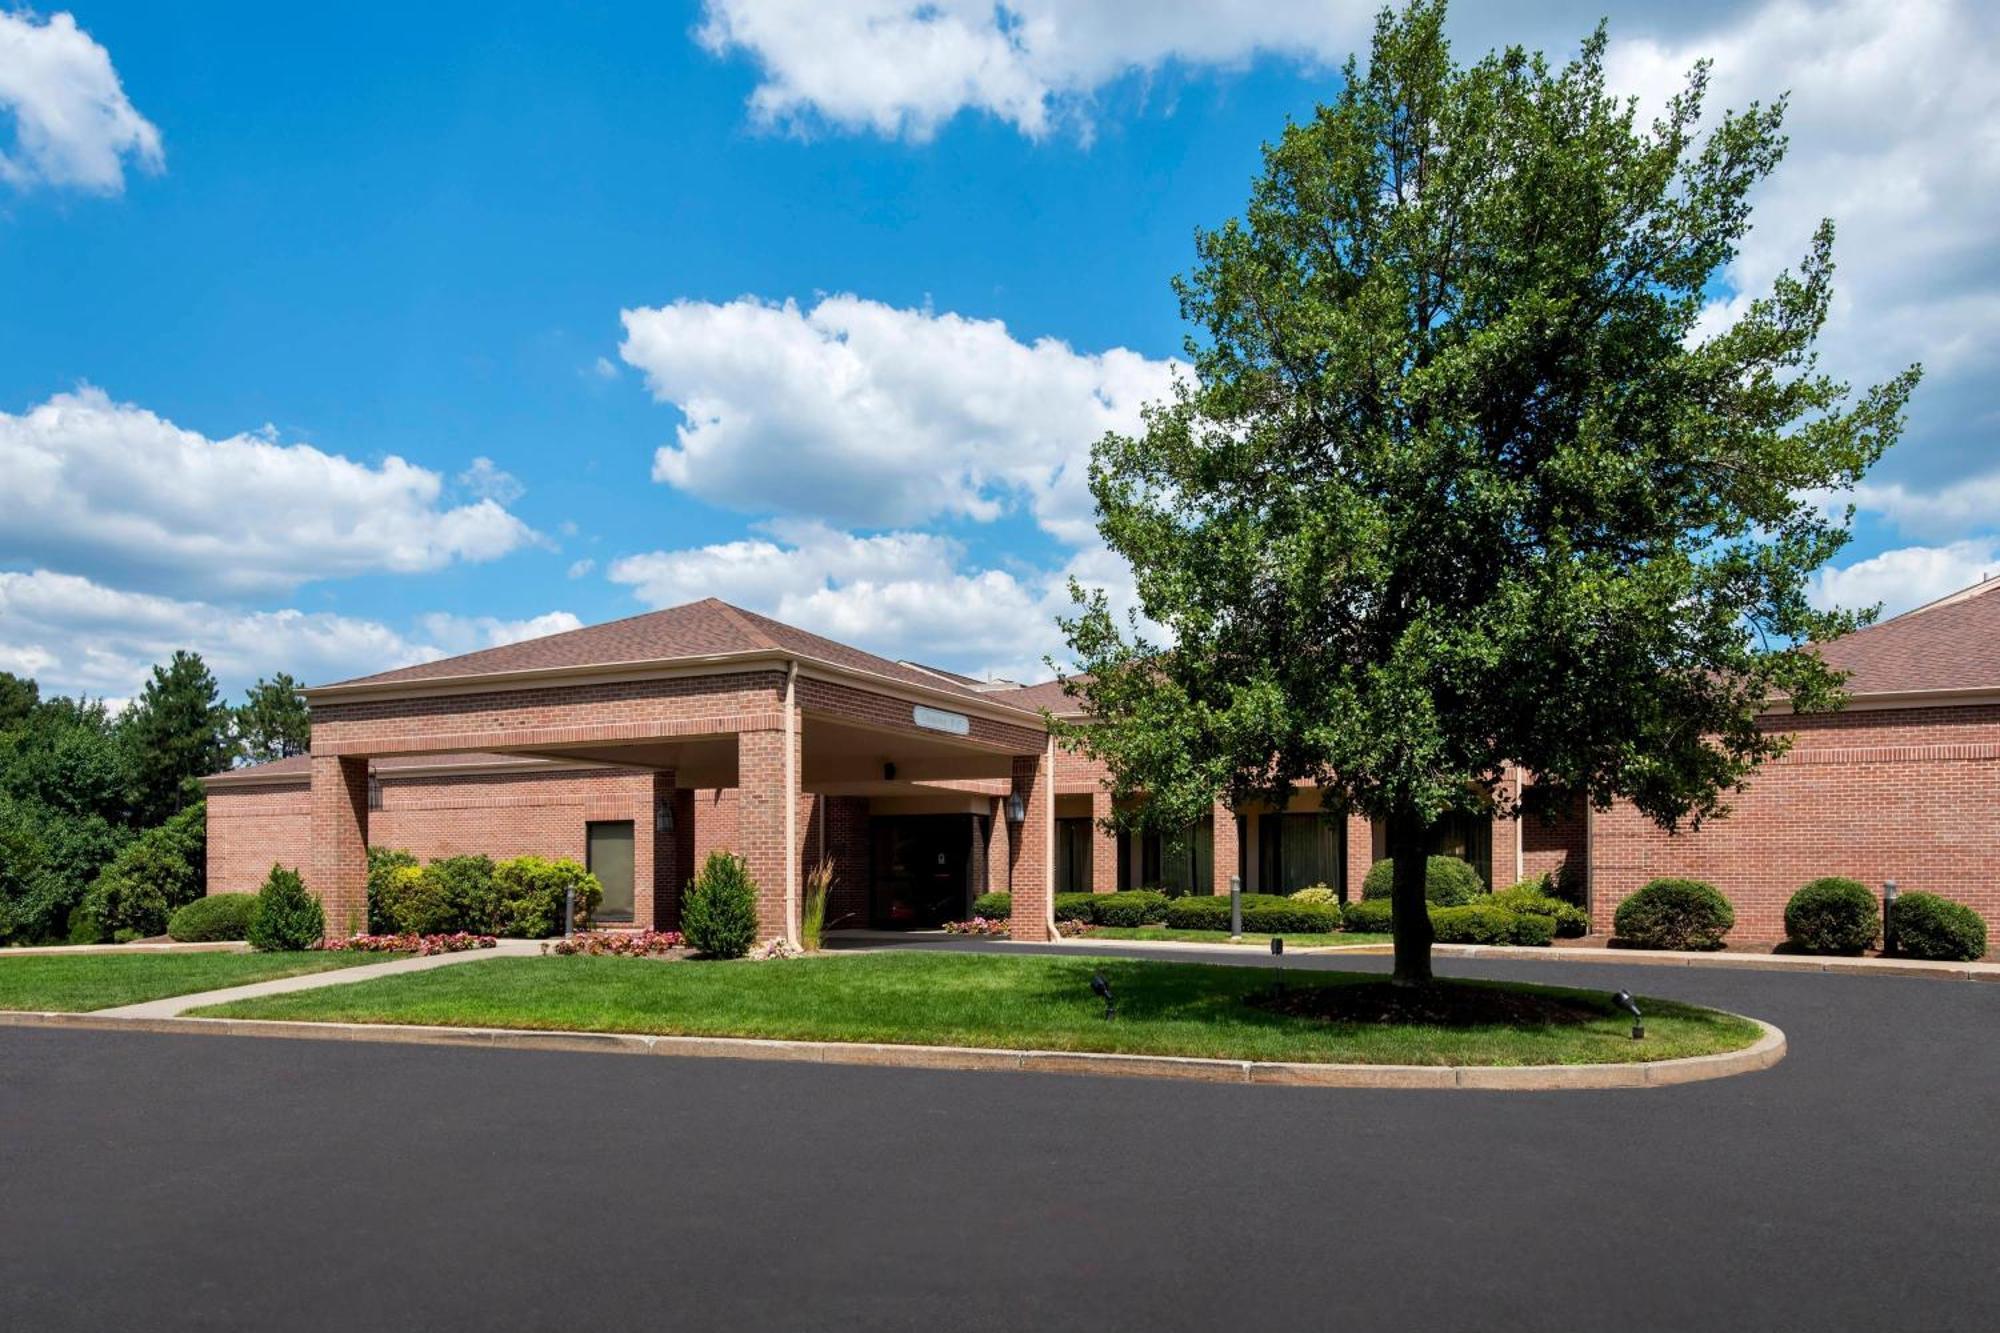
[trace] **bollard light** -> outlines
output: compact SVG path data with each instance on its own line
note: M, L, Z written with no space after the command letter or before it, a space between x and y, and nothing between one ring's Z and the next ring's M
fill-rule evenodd
M1108 1021L1115 1018L1115 1002L1109 982L1100 971L1091 978L1090 987L1094 994L1103 1000L1105 1005L1104 1018Z
M1282 960L1284 953L1284 939L1280 936L1274 936L1270 941L1269 948L1272 956L1280 960L1277 970L1276 991L1281 997L1285 992L1285 976Z
M1230 906L1230 931L1232 940L1240 939L1242 932L1242 911L1241 904L1242 884L1241 877L1232 875L1229 882Z
M1896 880L1891 879L1884 882L1883 891L1883 954L1888 955L1895 953L1895 945L1892 909L1897 897L1898 885Z
M1633 997L1627 990L1621 989L1612 996L1614 1004L1630 1013L1634 1019L1631 1034L1633 1040L1643 1039L1645 1035L1642 1014Z

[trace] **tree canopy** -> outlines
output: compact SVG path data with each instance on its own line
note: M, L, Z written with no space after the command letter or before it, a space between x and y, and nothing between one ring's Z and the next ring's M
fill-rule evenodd
M1786 738L1757 724L1774 698L1810 711L1838 705L1840 678L1810 648L1867 618L1809 604L1806 579L1845 543L1852 510L1823 503L1853 486L1897 436L1916 367L1859 394L1821 372L1812 351L1832 297L1832 225L1805 239L1801 265L1727 319L1712 301L1751 222L1750 192L1782 159L1784 98L1704 120L1705 64L1651 123L1605 88L1601 26L1566 65L1514 48L1457 64L1442 35L1444 4L1421 0L1379 19L1366 69L1350 61L1339 94L1267 147L1244 216L1198 234L1196 268L1177 283L1195 374L1131 436L1110 434L1094 448L1090 477L1105 541L1133 567L1141 610L1164 634L1117 622L1099 593L1063 623L1080 670L1070 684L1094 718L1069 738L1109 761L1116 795L1144 798L1143 819L1182 826L1206 814L1214 798L1284 800L1299 782L1386 824L1394 860L1398 979L1427 980L1430 933L1422 896L1423 831L1445 812L1508 808L1507 765L1536 774L1535 791L1607 804L1621 796L1667 827L1707 819Z
M216 681L198 654L178 650L167 664L155 667L142 692L119 720L118 730L133 783L133 804L142 824L156 824L202 798L197 779L230 766L230 710L221 698Z
M234 712L234 735L239 755L247 762L259 764L309 752L310 744L310 712L301 692L302 684L283 671L270 679L261 679L246 691L244 701Z

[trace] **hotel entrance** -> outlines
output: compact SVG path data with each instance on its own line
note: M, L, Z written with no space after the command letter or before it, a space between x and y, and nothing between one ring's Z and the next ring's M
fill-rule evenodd
M928 927L964 918L969 910L972 886L970 853L977 833L977 816L964 814L939 815L879 816L870 821L873 846L873 880L870 904L871 924L880 927Z

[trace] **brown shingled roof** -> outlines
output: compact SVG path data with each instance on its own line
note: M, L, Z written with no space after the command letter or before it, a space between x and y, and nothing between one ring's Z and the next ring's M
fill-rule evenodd
M1822 659L1850 674L1845 689L1853 695L1956 690L2000 687L2000 578L1978 584L1820 646Z
M990 696L1013 705L1035 711L1046 710L1059 716L1081 713L1085 706L1082 700L1070 697L1064 690L1063 681L1057 680L995 692Z
M970 697L1007 701L1005 693L987 693L782 623L709 597L700 601L605 623L344 681L338 685L396 685L483 675L659 662L723 655L770 652L871 673L891 679Z

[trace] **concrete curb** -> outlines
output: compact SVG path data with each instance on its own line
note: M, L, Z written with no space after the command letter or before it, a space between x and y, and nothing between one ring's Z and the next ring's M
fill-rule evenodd
M0 1027L37 1027L537 1050L782 1061L906 1068L1168 1078L1220 1083L1332 1088L1407 1088L1527 1091L1646 1088L1704 1081L1768 1069L1784 1058L1788 1044L1781 1029L1753 1018L1764 1035L1742 1051L1661 1061L1591 1065L1496 1067L1416 1066L1239 1061L1186 1057L762 1039L452 1027L170 1017L123 1018L101 1013L0 1012Z

